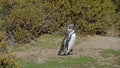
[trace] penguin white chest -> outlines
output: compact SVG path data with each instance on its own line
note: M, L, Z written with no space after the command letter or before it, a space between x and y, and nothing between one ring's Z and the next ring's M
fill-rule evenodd
M71 36L70 40L68 44L68 48L69 50L72 49L72 48L74 45L76 38L76 34L74 32Z

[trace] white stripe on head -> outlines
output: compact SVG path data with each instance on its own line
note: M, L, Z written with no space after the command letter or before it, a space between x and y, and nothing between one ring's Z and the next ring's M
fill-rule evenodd
M68 31L70 29L74 29L74 24L69 24L68 27Z

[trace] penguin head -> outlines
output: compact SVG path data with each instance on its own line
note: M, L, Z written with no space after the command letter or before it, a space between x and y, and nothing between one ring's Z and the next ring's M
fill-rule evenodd
M73 30L74 28L74 24L69 24L68 26L68 30Z

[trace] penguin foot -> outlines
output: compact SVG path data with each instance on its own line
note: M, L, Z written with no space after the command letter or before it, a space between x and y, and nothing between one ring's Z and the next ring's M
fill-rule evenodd
M68 55L73 55L73 49L71 49L69 53L68 51Z
M69 52L68 55L73 55L73 52Z
M73 49L71 49L70 52L67 53L63 51L59 51L58 54L58 55L62 56L73 55Z

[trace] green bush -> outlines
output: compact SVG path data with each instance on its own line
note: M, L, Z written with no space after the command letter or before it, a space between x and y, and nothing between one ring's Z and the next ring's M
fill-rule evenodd
M117 3L118 5L115 5L116 2L115 2L111 0L20 0L1 0L0 3L0 16L1 14L3 21L4 19L4 26L6 29L5 33L6 32L10 33L8 34L14 37L15 41L18 41L27 42L32 39L34 39L40 35L46 33L52 33L56 32L56 31L60 33L65 31L66 30L66 26L71 23L75 24L75 28L78 33L82 33L93 34L98 33L98 32L102 34L102 33L106 33L106 31L114 25L116 27L120 28L120 23L119 21L120 15L119 11L117 11L119 3Z
M1 31L0 34L0 68L18 68L18 63L16 57L14 53L10 53L10 52L6 43L6 42L3 41L4 35L4 33L3 35Z
M3 68L18 68L18 63L15 61L17 61L14 55L15 54L5 54L1 56L0 57L0 67Z

